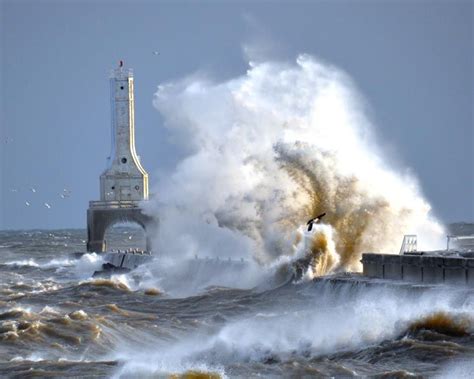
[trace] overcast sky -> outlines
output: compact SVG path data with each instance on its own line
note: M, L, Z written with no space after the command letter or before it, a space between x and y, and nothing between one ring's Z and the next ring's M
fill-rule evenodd
M189 75L197 71L204 72L219 81L244 74L249 66L242 45L260 46L261 57L292 62L299 53L308 53L337 66L349 74L370 105L379 140L392 160L415 173L436 214L445 222L474 220L473 51L473 1L262 1L258 2L224 1L152 1L4 1L1 10L1 144L0 229L85 227L88 201L99 199L99 178L110 150L110 108L108 74L120 58L135 70L135 113L137 150L153 184L154 173L171 171L181 155L168 139L159 114L152 106L153 95L159 84ZM72 191L69 198L63 199L59 195L65 188Z

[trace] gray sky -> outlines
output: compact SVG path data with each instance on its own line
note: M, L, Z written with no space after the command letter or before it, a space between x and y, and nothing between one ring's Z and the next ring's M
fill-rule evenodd
M137 150L153 181L154 173L171 171L180 153L168 140L159 114L152 106L153 95L159 83L183 77L199 70L208 73L218 80L242 75L248 67L241 44L255 42L266 47L263 53L273 59L293 61L299 53L308 53L342 68L351 76L370 104L379 139L392 159L416 173L425 194L439 217L445 222L474 220L473 51L473 1L394 1L217 2L69 1L3 1L1 5L1 144L0 229L85 227L88 202L99 198L99 177L110 151L110 111L108 73L120 58L135 70L135 111ZM73 192L69 198L61 199L59 195L65 187ZM51 204L51 210L45 207L44 202Z

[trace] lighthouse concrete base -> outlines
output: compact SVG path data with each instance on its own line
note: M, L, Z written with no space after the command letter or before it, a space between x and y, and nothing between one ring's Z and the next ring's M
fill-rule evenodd
M155 234L158 229L158 221L150 216L143 213L139 203L135 201L91 201L87 214L88 237L87 246L87 251L92 252L105 252L107 249L107 242L105 238L106 229L117 223L124 222L130 222L139 224L144 229L146 236L146 245L147 251L152 252L152 245L150 235Z

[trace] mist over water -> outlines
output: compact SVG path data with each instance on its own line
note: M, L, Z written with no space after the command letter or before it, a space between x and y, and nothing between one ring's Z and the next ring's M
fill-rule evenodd
M147 212L160 218L161 231L155 242L160 253L175 257L203 255L226 257L245 257L265 265L272 264L284 257L312 256L310 277L338 270L360 270L360 257L363 252L397 253L404 234L418 234L422 249L437 247L444 236L444 228L433 215L430 206L423 196L416 179L408 170L401 171L390 164L379 147L365 102L348 76L336 67L322 63L309 55L301 55L292 63L271 62L251 63L246 74L221 83L195 76L158 86L153 103L163 116L171 139L185 154L170 176L158 178L154 191L158 197L148 205ZM300 228L309 219L323 212L327 213L324 228L315 229L311 237Z

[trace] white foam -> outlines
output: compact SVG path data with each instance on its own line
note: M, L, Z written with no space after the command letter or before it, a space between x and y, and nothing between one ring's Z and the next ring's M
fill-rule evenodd
M139 288L135 282L129 275L125 274L115 274L111 276L110 280L119 284L125 285L125 286L131 290L136 290Z
M209 373L216 373L223 379L228 378L223 367L210 365L203 362L189 363L181 362L165 359L155 359L151 363L148 356L144 355L143 360L136 356L134 361L127 360L123 366L115 373L113 374L112 378L145 378L168 377L183 374L190 371L196 371L204 374Z
M17 261L5 262L6 265L12 266L25 267L23 266L34 267L39 267L40 265L34 259L30 258L30 259L21 260Z
M386 159L375 137L374 128L366 114L364 101L349 77L342 71L306 55L300 55L292 65L275 62L254 63L244 75L217 84L195 76L159 86L153 103L164 117L164 124L183 155L173 172L163 173L163 180L158 179L154 192L160 193L159 199L147 202L145 211L160 218L160 234L154 243L161 255L176 257L210 256L255 258L262 263L273 262L283 255L291 255L296 230L317 212L327 212L325 221L331 224L336 234L336 252L344 269L360 270L360 254L366 251L397 252L404 234L419 234L420 250L443 241L443 228L431 213L431 207L423 196L416 179L406 168L397 168Z
M74 259L64 258L60 258L58 259L53 259L45 263L41 264L42 269L43 268L54 268L65 267L69 267L74 265L75 261Z
M5 262L6 265L22 267L24 266L33 267L38 267L46 269L53 268L66 267L74 265L74 260L66 258L57 258L44 262L39 261L32 258L21 260Z
M45 359L44 357L37 353L33 353L26 357L20 356L16 356L9 361L14 362L28 361L37 362L44 361Z
M88 253L83 255L82 255L80 259L76 261L75 265L73 267L74 274L80 279L85 279L91 277L95 271L100 271L104 262L103 257L95 253Z
M45 306L39 313L40 314L60 315L61 313L54 307L49 306Z
M130 288L135 289L157 288L171 296L176 296L180 297L193 295L205 291L206 288L213 286L228 287L244 289L254 287L263 281L264 273L264 269L252 261L233 260L210 258L199 258L197 259L156 259L152 265L144 265L139 267L131 273L124 276L126 283ZM130 280L130 276L138 277L140 281L137 287L132 280Z

